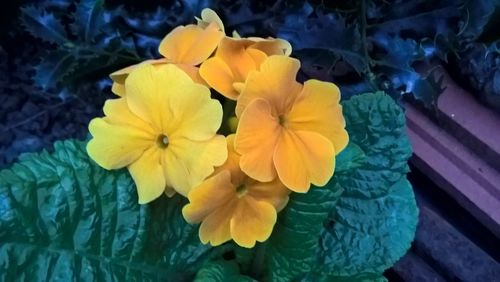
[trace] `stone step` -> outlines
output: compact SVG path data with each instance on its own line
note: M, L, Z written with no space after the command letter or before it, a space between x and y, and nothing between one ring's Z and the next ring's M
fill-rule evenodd
M494 168L487 162L473 152L459 140L438 126L426 116L410 104L405 104L406 112L408 133L414 152L411 163L421 171L446 192L500 239L500 172Z
M460 87L451 79L447 73L443 73L444 77L443 81L446 88L444 92L439 96L437 104L438 113L437 118L439 120L440 126L457 139L494 168L500 171L500 117L496 112L480 103L473 95ZM500 187L500 182L496 184Z
M436 272L447 281L500 281L500 263L496 261L480 248L463 235L441 217L429 208L424 206L420 208L419 221L419 225L417 229L415 240L413 244L414 255L412 254L408 260L416 262L415 255L421 259ZM417 266L423 269L429 273L429 270L424 266ZM437 276L429 276L433 279ZM419 281L429 281L424 279ZM401 262L404 266L405 261ZM396 265L395 269L399 269Z

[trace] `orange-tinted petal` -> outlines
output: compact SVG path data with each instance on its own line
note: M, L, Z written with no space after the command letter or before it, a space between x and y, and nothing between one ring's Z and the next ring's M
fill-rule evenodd
M270 38L269 39L257 40L258 41L249 48L254 48L262 51L269 56L274 55L283 55L288 56L292 53L292 48L289 42L285 40L277 38L278 39Z
M145 151L140 158L127 167L137 187L138 198L139 204L145 204L161 196L165 190L166 183L162 167L160 163L160 153L158 148L151 147Z
M345 129L345 121L342 112L342 108L339 103L340 99L340 92L337 86L332 83L315 80L307 80L304 85L303 90L295 102L291 111L286 118L288 127L293 130L313 131L321 134L330 140L334 145L337 154L347 146L348 140L348 135Z
M215 211L206 217L203 221L200 226L199 232L199 236L202 243L206 244L210 242L211 246L217 246L231 239L230 225L231 219L232 214L234 213L236 201L233 200L220 207Z
M195 25L180 26L171 31L161 42L159 48L159 52L173 63L194 65L198 65L207 59L217 47L220 41L224 37L224 33L221 31L216 23L211 23L205 28Z
M221 171L227 170L230 172L231 180L234 186L238 186L242 184L247 177L241 170L239 165L240 161L240 155L236 152L234 148L234 144L235 134L232 134L226 137L227 142L228 156L226 161L223 165L216 168L213 174L215 174Z
M89 125L89 130L93 138L87 143L87 151L90 157L102 167L106 169L116 169L124 167L130 164L139 158L146 149L152 145L155 138L146 132L130 126L120 125L113 125L101 118L94 118Z
M298 60L284 56L278 56L274 55L267 58L260 67L260 71L254 71L249 74L244 88L238 99L236 109L236 113L238 117L242 114L245 108L254 100L258 98L262 98L268 100L272 108L273 114L277 116L288 112L297 96L301 92L302 85L295 81L296 75L300 67L300 63Z
M187 222L192 223L197 223L203 220L210 214L221 208L224 205L234 198L236 189L231 182L230 172L227 170L223 170L205 180L201 184L190 191L188 197L190 203L185 206L182 211L183 215Z
M237 152L241 154L240 163L240 167L246 174L252 178L262 182L267 182L272 180L276 177L276 173L273 163L273 154L277 140L281 132L277 119L271 114L271 107L267 101L262 99L256 99L249 105L241 115L240 121L237 130L235 140L235 148Z
M286 205L289 199L290 190L285 187L277 177L276 179L270 182L263 182L251 181L247 186L248 195L252 197L258 201L265 201L271 203L275 208L278 211L282 210Z
M334 147L328 139L319 133L307 131L299 131L283 130L281 137L278 141L274 155L274 162L279 178L286 187L293 191L303 193L308 191L311 183L318 186L324 186L333 175L335 164L335 152Z
M213 88L220 93L229 99L236 100L239 94L233 87L234 77L232 72L228 65L219 57L212 57L205 61L200 67L199 73L209 86Z
M199 68L194 66L183 64L176 64L176 66L183 70L194 82L207 86L209 86L207 84L201 76L199 72Z
M238 201L236 209L230 221L230 226L231 236L238 245L248 248L254 247L256 241L262 242L268 239L272 232L274 225L276 222L277 216L275 208L271 204L264 201L258 201L250 197L243 197Z
M257 49L249 48L246 51L248 55L252 58L257 69L261 67L259 66L267 59L268 55L262 51Z

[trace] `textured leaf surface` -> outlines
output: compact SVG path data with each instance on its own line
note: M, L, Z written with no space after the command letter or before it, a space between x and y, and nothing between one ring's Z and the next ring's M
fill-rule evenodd
M104 23L103 12L104 14L104 0L81 0L77 7L75 14L75 22L73 27L78 35L82 37L81 40L88 42L92 40L98 34L99 28L101 28Z
M279 215L277 223L266 247L266 264L269 281L290 281L295 278L299 277L303 273L309 272L316 263L316 259L315 254L318 247L318 237L323 226L323 223L342 191L335 181L331 180L325 187L313 187L305 194L293 193L287 206Z
M185 223L180 212L185 200L177 196L170 199L163 197L148 205L138 205L135 187L126 170L107 171L99 167L89 159L85 151L85 142L67 141L55 143L55 152L27 155L10 169L0 171L0 258L0 281L28 280L32 281L190 281L198 269L212 254L213 250L199 242L196 226Z
M194 282L247 282L256 281L251 278L240 274L238 266L235 262L229 261L217 261L215 262L210 262L205 265L200 269L195 278Z
M67 42L66 37L66 33L63 26L59 20L55 18L53 14L42 9L31 6L26 6L28 7L21 8L21 21L27 31L31 33L35 37L39 38L45 41L52 43L63 44Z
M411 154L410 144L405 132L405 120L404 113L389 96L380 93L364 94L353 98L343 104L347 127L351 141L356 143L367 155L363 166L336 174L335 179L344 191L330 216L330 224L322 231L319 255L322 264L321 271L330 275L348 278L354 275L377 275L393 265L408 249L414 237L417 221L418 211L411 187L405 176L408 171L407 161Z
M344 171L356 169L364 164L366 156L362 149L357 145L351 141L345 149L341 153L336 156L336 162L335 173L345 172Z

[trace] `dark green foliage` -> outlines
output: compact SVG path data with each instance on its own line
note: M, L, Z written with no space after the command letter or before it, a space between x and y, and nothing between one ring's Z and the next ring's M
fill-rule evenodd
M315 7L307 2L287 15L276 25L277 35L291 41L297 56L303 61L303 70L309 77L318 77L318 72L322 73L321 78L332 80L339 84L344 95L348 97L359 93L383 90L398 100L402 94L411 94L416 99L422 101L425 106L432 108L436 105L437 97L442 91L440 69L433 67L439 59L447 61L449 54L456 55L459 51L481 35L494 10L494 1L489 0L473 1L468 0L424 1L397 1L363 0L359 1L331 1Z
M142 59L138 54L131 37L123 35L113 26L112 20L116 17L115 13L104 11L104 0L95 1L91 0L82 0L75 6L75 12L71 13L69 7L53 7L49 3L36 6L29 6L21 9L21 21L26 30L34 37L53 45L52 49L42 55L40 63L34 67L35 71L34 79L36 84L44 89L55 88L62 89L66 87L70 88L79 84L85 78L102 76L103 73L109 73L124 65L140 62ZM72 23L62 24L69 18Z
M198 272L194 280L196 282L249 282L256 281L251 278L247 276L241 275L238 265L233 261L222 261L209 262L202 267Z
M336 173L334 179L337 185L344 191L329 217L329 223L322 232L318 255L320 263L315 271L331 276L348 278L352 276L379 276L407 252L415 234L418 211L411 186L406 177L408 170L407 160L411 155L411 148L405 130L405 118L401 109L384 93L368 93L353 98L343 104L346 117L347 128L350 134L350 140L359 146L366 156L363 165L353 169Z
M108 171L102 169L89 159L83 142L68 141L55 143L55 152L25 155L20 162L9 169L0 172L0 239L0 281L13 281L21 277L30 281L110 281L114 280L125 281L191 281L198 269L216 250L200 244L196 226L187 224L181 216L181 209L186 200L178 195L168 200L165 196L149 205L138 205L135 187L126 170Z

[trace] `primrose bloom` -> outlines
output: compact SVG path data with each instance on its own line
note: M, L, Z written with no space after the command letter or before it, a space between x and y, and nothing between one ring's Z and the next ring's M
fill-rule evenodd
M335 164L335 156L345 148L348 142L348 135L345 129L345 121L342 114L342 108L339 103L340 97L339 89L334 84L315 80L308 80L302 85L295 80L301 64L298 60L284 56L270 56L261 66L259 71L254 71L250 73L237 103L236 111L239 121L235 139L235 150L241 154L240 166L243 171L252 178L264 182L271 181L278 177L285 186L296 192L307 192L312 184L319 186L324 186L333 175Z
M159 48L159 52L164 58L152 60L148 60L142 63L155 65L159 65L171 63L175 64L190 76L196 83L205 83L198 72L198 65L207 59L214 51L221 40L225 35L223 23L218 16L213 10L206 8L201 12L201 19L197 19L197 25L192 24L174 28L161 42ZM125 95L124 83L128 74L140 64L136 64L125 68L112 73L110 76L113 81L112 92L119 96Z
M142 64L134 69L125 81L126 97L107 101L104 107L105 117L93 119L88 126L93 137L87 145L88 154L101 166L107 169L116 169L127 167L136 184L140 203L147 203L157 198L164 192L170 196L176 191L186 196L191 188L199 184L214 171L214 167L223 164L227 158L226 139L216 133L222 121L222 108L219 102L210 98L210 92L208 88L195 82L179 68L172 64L156 66Z
M248 248L253 247L257 241L262 242L268 239L272 231L277 218L277 212L284 208L288 200L289 190L278 180L262 183L252 179L243 173L239 167L239 155L233 150L234 135L229 135L227 139L228 149L228 159L224 165L217 168L213 175L191 191L188 196L190 203L183 208L183 214L186 220L191 223L202 222L199 231L200 240L205 244L210 242L214 247L232 239L239 245Z
M209 86L213 88L229 99L236 100L241 90L250 71L258 69L261 63L270 55L290 55L292 50L291 46L286 40L270 38L269 39L257 38L235 38L225 37L220 43L217 49L215 56L205 61L200 67L199 73Z

